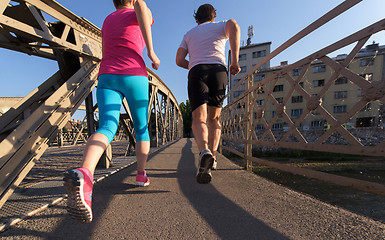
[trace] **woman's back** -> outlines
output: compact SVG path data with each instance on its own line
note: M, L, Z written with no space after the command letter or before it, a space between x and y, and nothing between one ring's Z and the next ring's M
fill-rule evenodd
M104 74L134 75L141 76L147 76L146 66L145 65L142 54L145 44L140 28L138 24L136 14L134 9L120 9L107 16L102 26L103 50L103 56L100 68L99 75Z

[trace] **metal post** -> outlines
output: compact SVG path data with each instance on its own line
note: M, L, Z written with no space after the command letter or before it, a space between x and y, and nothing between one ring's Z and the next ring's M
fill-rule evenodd
M246 124L246 136L245 147L246 165L246 169L248 170L252 170L252 161L250 160L252 156L252 144L250 143L251 137L251 132L252 120L251 116L252 116L250 112L252 112L250 108L251 103L250 102L252 98L250 92L246 97L246 102L245 106L246 110L245 113L247 116L245 116ZM251 80L252 80L249 76L246 83L246 88L249 89L252 85Z
M88 138L94 133L95 129L95 122L94 118L93 103L92 94L91 92L85 100L86 109L87 123L88 134Z
M156 147L159 147L159 134L158 117L158 113L156 105L156 101L158 101L160 100L156 97L154 101L154 106L155 122L155 143Z

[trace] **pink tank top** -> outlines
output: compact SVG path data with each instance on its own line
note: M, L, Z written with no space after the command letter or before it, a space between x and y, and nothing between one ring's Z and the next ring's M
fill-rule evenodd
M145 44L140 28L137 21L136 14L134 9L121 9L112 13L105 19L102 27L103 51L103 55L100 66L99 75L106 74L130 75L141 76L148 76L142 54Z

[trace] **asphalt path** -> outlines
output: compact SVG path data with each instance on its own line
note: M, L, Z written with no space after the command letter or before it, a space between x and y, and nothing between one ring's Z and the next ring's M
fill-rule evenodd
M244 170L221 155L218 159L218 170L213 172L212 184L197 184L195 178L198 161L198 150L193 139L182 139L150 156L147 167L151 183L148 187L135 187L136 163L94 185L93 204L94 221L89 224L78 223L70 218L65 209L65 200L14 226L0 235L0 239L275 239L385 239L385 224L331 205L273 183Z

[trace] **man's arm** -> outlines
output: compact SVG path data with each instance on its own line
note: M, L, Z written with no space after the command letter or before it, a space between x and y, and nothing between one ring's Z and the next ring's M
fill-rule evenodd
M179 47L179 48L176 55L176 64L180 67L187 69L188 69L189 62L190 61L186 60L186 57L188 53L188 52L185 48Z
M235 75L239 73L241 69L240 70L239 63L239 59L240 39L240 30L239 26L235 20L231 19L226 22L225 29L226 34L229 38L230 47L231 51L231 57L230 74Z

